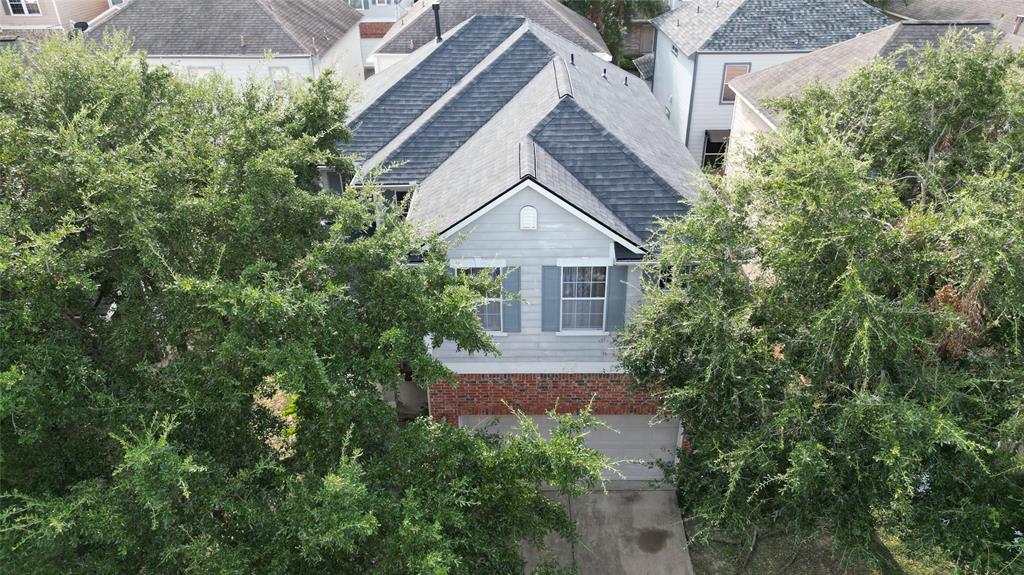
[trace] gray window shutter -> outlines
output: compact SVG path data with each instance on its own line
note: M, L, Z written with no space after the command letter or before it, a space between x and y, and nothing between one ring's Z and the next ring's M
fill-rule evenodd
M502 307L502 327L504 332L521 332L521 302L517 299L504 299ZM503 280L502 289L504 293L518 296L521 288L520 269L518 266L507 270L507 274Z
M560 331L560 326L561 268L557 266L543 266L542 273L542 331Z
M624 266L612 266L608 268L607 302L606 331L613 331L623 330L625 324L626 298L628 272L628 268Z

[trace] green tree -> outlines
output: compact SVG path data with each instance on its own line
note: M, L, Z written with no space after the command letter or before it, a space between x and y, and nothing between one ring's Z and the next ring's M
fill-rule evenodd
M1024 218L1024 60L983 37L952 37L897 66L898 56L865 67L835 89L818 86L776 105L786 120L747 160L747 172L716 182L685 220L668 224L658 240L659 259L651 264L645 302L622 340L622 360L644 389L661 394L665 408L682 418L692 448L682 452L677 477L686 513L704 517L709 528L743 531L760 524L805 534L830 533L844 557L884 557L874 538L882 530L919 549L941 550L947 557L981 572L1018 572L1024 565Z
M628 57L637 55L624 53L624 41L629 29L629 24L635 20L652 18L667 10L668 4L663 0L562 0L562 3L592 21L597 28L609 49L614 63L627 69L633 67Z
M100 44L57 36L25 51L0 50L0 494L0 571L7 573L259 573L446 574L521 573L520 541L539 542L548 532L573 533L567 512L540 491L544 483L571 493L593 487L606 461L581 443L588 416L564 417L550 442L534 431L513 439L491 437L423 419L402 427L380 391L395 388L408 371L423 385L451 375L429 352L442 339L474 352L494 351L474 314L491 281L447 273L444 242L418 234L372 186L332 194L319 189L318 165L353 171L335 144L345 137L346 93L328 73L281 96L268 86L236 87L216 78L192 84L146 62L118 38ZM422 264L408 265L410 253L422 256Z

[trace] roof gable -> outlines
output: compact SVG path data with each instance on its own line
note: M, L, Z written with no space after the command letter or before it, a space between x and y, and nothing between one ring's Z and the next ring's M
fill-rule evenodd
M882 12L860 0L689 0L674 10L656 18L652 22L673 41L677 48L689 55L695 52L759 52L810 51L840 42L889 24L889 20Z
M97 36L120 31L132 38L134 48L152 55L192 55L199 56L242 55L261 56L269 51L279 55L317 55L329 49L357 23L362 16L344 2L332 0L233 0L229 2L198 2L186 0L131 0L105 14L89 31L88 35Z
M657 217L684 214L682 200L694 198L701 178L693 161L659 109L644 82L540 26L522 18L475 17L440 44L429 45L409 57L417 64L405 70L405 78L442 61L442 47L468 28L497 29L511 22L517 27L473 68L452 82L441 77L442 88L432 87L431 101L419 106L416 119L401 117L402 128L386 127L387 114L381 116L390 138L370 157L364 155L363 172L384 164L391 170L378 176L378 182L395 186L416 184L408 217L439 232L450 228L519 183L530 178L627 241L637 245L648 238ZM378 80L375 75L364 84L363 91L385 101L403 80L399 75ZM358 131L367 129L363 113L352 120ZM365 109L372 110L378 103L372 100Z
M617 216L634 233L645 241L656 229L656 218L680 215L686 211L677 192L634 153L582 108L572 98L565 98L530 134L531 138Z
M524 17L595 53L610 53L593 23L556 0L445 0L439 7L442 33L475 16L515 16ZM375 53L404 54L410 53L435 39L435 27L431 4L428 0L418 0L410 9L385 35Z

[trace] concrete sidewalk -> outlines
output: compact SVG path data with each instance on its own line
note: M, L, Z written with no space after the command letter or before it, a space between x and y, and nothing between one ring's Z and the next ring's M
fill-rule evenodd
M656 491L637 489L635 485L620 485L612 481L607 494L599 492L585 495L568 502L556 494L551 494L569 507L571 515L577 523L580 540L573 546L561 538L551 537L547 541L549 549L542 553L532 549L524 549L530 569L545 558L556 556L564 567L576 559L579 575L693 575L693 569L686 546L686 535L678 509L675 491Z

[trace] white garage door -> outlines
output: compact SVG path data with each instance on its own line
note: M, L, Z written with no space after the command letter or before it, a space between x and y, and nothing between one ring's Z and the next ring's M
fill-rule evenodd
M647 415L611 415L599 417L611 428L596 428L589 430L586 441L587 446L603 453L616 463L616 468L623 477L613 473L606 474L606 479L655 480L662 478L662 471L656 467L652 468L649 464L657 460L674 462L679 439L680 428L678 420L661 421ZM520 431L517 419L513 416L460 416L460 426L487 430L493 433L516 433ZM543 434L548 435L555 423L547 416L531 416Z

